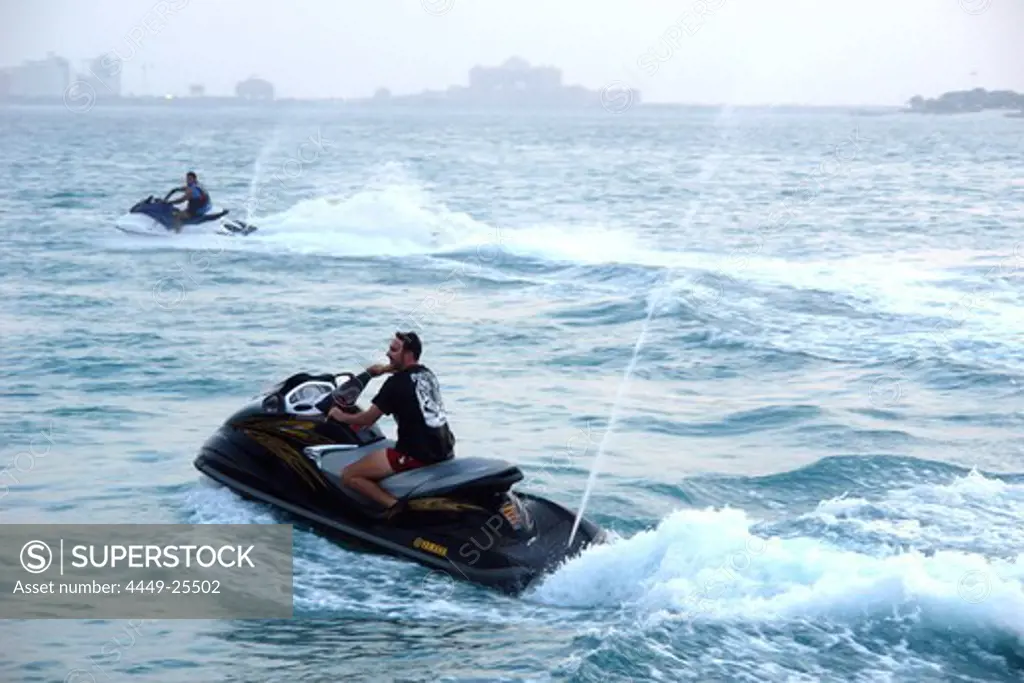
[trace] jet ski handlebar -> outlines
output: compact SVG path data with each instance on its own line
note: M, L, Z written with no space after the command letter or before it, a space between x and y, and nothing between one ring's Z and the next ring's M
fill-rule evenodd
M347 372L338 373L335 377L335 383L337 387L332 393L334 399L343 405L354 405L364 389L368 385L372 378L369 372L364 371L358 375ZM349 378L343 383L339 384L339 379L345 377Z
M293 375L266 392L263 399L265 407L271 410L279 410L283 408L300 411L304 414L314 407L320 412L326 413L333 404L349 412L358 410L356 402L373 377L365 371L357 375L347 372L335 374L325 373L315 375L304 372ZM319 385L319 392L315 387Z

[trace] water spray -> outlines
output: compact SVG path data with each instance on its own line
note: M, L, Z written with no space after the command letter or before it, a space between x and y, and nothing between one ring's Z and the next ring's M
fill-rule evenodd
M249 199L246 203L246 223L252 221L252 217L253 209L257 202L257 195L264 165L269 157L278 147L280 140L280 126L276 126L271 137L264 145L260 151L254 164L253 173L250 183L249 190Z
M567 544L571 546L586 508L605 450L609 436L614 430L618 422L621 403L630 382L656 310L660 304L664 286L674 271L670 267L652 290L652 299L649 305L646 317L636 341L632 357L626 368L618 389L609 420L590 471L584 493ZM713 154L706 158L698 178L701 184L713 176L720 164ZM690 206L683 223L689 224L702 206L703 192L690 202ZM714 123L717 130L722 119L731 116L732 107L727 105L720 110Z

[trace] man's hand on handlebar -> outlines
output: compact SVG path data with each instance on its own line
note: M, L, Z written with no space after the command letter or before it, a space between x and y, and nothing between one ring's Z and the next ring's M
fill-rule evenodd
M348 424L348 422L345 418L346 415L353 415L360 412L357 406L343 406L335 405L327 412L327 417L342 423Z
M394 371L394 369L389 362L386 364L376 364L369 366L366 370L372 377L376 377Z

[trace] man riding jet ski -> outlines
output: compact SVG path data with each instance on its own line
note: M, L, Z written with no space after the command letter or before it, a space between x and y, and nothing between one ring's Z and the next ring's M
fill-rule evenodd
M393 415L397 423L398 438L394 448L388 447L371 452L358 461L345 467L341 474L341 482L382 505L381 517L389 518L405 510L405 502L386 492L375 482L391 475L446 461L454 457L455 438L449 427L437 379L431 370L419 363L423 345L415 332L396 332L387 351L389 364L373 365L365 371L371 378L387 373L395 373L385 383L367 409L354 414L345 412L340 404L329 408L328 417L356 428L371 427L384 414Z
M359 375L298 373L284 380L232 415L203 445L193 465L201 472L246 498L264 502L296 516L317 531L344 544L405 558L459 578L516 593L587 547L607 539L604 530L585 518L573 535L576 514L561 505L535 494L512 489L525 476L517 466L498 457L454 456L454 442L435 375L419 363L423 345L415 333L396 333L388 348L388 364L372 365ZM360 409L356 402L373 377L391 373L367 409ZM376 422L386 413L398 421L397 441L388 440Z
M212 206L209 194L198 182L197 176L192 170L186 173L186 185L172 190L167 196L169 204L176 205L187 203L185 211L174 211L175 224L173 228L177 233L181 231L182 222L206 215L210 210ZM184 193L181 198L173 201L168 198L178 192Z
M209 232L237 236L249 235L257 230L256 226L241 220L225 219L230 211L216 209L207 190L199 182L196 173L190 170L186 175L186 185L170 190L162 199L150 196L132 206L127 214L117 219L115 226L124 233L159 236L171 233L181 233L186 225L191 233ZM183 196L172 201L171 197L179 193ZM180 204L187 204L183 210L175 209Z

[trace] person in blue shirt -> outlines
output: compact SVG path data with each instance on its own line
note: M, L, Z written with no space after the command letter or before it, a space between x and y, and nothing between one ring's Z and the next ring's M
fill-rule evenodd
M187 202L185 210L175 212L176 224L175 229L180 233L182 222L208 213L212 205L209 194L198 182L195 172L189 171L186 175L186 185L176 189L172 192L184 192L183 197L170 203L175 205Z

